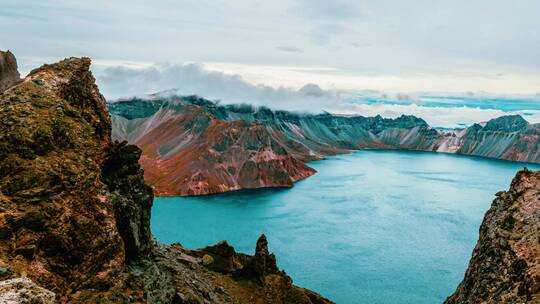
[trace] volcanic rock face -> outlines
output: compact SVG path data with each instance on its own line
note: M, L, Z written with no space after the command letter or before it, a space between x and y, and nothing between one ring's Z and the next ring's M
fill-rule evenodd
M140 161L145 170L145 177L153 186L157 195L200 195L240 189L267 187L291 187L294 182L314 174L315 170L293 156L292 152L287 149L288 144L287 139L277 134L270 128L259 123L240 120L224 120L209 112L203 107L196 104L199 100L193 98L193 103L160 105L159 108L146 105L143 109L130 103L126 108L118 104L111 104L114 109L128 118L115 116L115 137L119 139L130 139L142 149L143 153ZM152 118L143 118L144 113L150 114ZM300 147L300 152L307 153L307 149ZM142 101L135 101L136 105L140 105ZM161 104L157 101L151 105ZM138 117L132 120L128 117Z
M0 286L7 286L16 280L27 283L29 290L36 284L48 290L43 291L44 299L52 295L58 303L330 303L314 293L294 286L288 276L281 272L257 272L255 276L236 277L229 273L220 273L213 270L213 264L200 258L196 252L185 249L179 245L165 246L152 240L149 224L153 196L152 189L144 182L142 170L138 162L141 150L124 142L111 142L111 124L106 103L96 86L89 68L89 58L71 58L52 65L46 65L33 71L22 81L0 94ZM253 257L237 254L232 250L232 257L239 261L234 267L239 271L261 264L259 256L269 256L262 248L263 253ZM13 289L0 287L0 299L11 297ZM290 294L295 295L294 301L286 302Z
M0 225L2 240L0 247L0 261L8 264L13 273L25 273L37 283L45 285L59 295L61 301L71 290L108 285L122 271L124 263L123 243L114 220L114 207L99 173L106 159L105 151L110 145L110 122L105 101L99 93L89 70L90 59L68 59L55 65L45 66L31 72L25 80L0 95L0 206L1 210Z
M518 173L512 182L509 191L498 193L485 217L480 229L480 236L472 255L470 263L463 280L453 295L444 302L448 304L459 303L540 303L540 171L536 172L525 170Z
M15 56L9 51L6 52L0 51L0 93L15 83L20 80L20 75L17 68L17 64Z
M128 141L139 146L143 151L141 163L145 171L146 180L151 184L158 195L199 195L248 188L273 187L291 187L294 181L307 177L315 173L305 162L358 149L398 149L456 153L527 162L540 163L540 125L531 125L520 116L505 116L490 121L483 126L476 124L464 130L438 131L432 128L423 120L413 116L402 116L395 119L386 119L381 117L343 116L327 114L315 115L299 114L245 106L220 106L198 97L163 97L152 95L146 99L136 98L110 103L113 125L113 138Z

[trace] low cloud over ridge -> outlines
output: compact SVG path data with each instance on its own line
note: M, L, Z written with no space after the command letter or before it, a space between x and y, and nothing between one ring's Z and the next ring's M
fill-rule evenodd
M164 91L173 92L179 95L198 95L211 100L219 100L223 103L245 103L257 106L265 106L275 109L317 113L323 111L339 114L361 115L370 116L381 115L385 117L393 118L403 114L412 115L423 118L431 125L439 127L456 127L484 121L501 116L511 114L529 114L525 118L532 123L540 123L540 109L508 112L498 109L482 109L472 106L461 105L454 107L425 106L420 103L402 104L387 104L383 102L375 104L362 104L354 101L354 97L349 92L325 90L315 84L309 83L298 89L283 87L276 88L262 84L255 85L245 80L239 75L230 74L205 69L203 65L191 63L181 64L159 64L143 67L131 67L119 66L109 67L96 72L98 83L103 94L109 99L142 95ZM402 94L398 94L394 96L397 100L413 98Z
M308 84L297 90L292 88L282 87L276 88L262 84L256 85L245 81L241 76L228 74L222 72L205 70L202 65L193 63L183 64L159 64L146 68L109 67L98 73L98 82L101 90L107 98L112 99L134 95L140 95L173 89L177 90L179 95L198 95L213 100L219 100L224 103L247 103L259 106L264 105L276 109L295 110L299 111L312 109L318 111L330 105L340 98L340 92L323 90L317 84Z

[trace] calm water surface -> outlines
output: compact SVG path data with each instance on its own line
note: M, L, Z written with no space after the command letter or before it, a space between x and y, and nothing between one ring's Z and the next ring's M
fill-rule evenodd
M339 303L440 303L453 291L462 278L478 236L478 228L497 191L506 189L517 170L523 168L524 164L461 156L420 152L388 151L359 151L352 154L339 156L311 164L319 173L298 183L293 189L246 191L204 197L182 198L156 198L152 212L152 230L157 239L166 243L178 242L190 248L197 248L226 239L239 251L253 254L256 240L261 233L265 233L269 240L270 250L276 254L279 266L286 270L298 285L312 289ZM527 165L533 170L540 166Z

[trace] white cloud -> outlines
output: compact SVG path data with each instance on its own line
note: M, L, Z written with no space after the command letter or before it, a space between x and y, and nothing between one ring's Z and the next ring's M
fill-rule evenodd
M361 90L370 89L394 93L403 92L425 91L432 92L448 92L459 93L467 91L482 91L497 94L535 94L540 86L540 73L508 69L508 75L497 77L495 72L479 72L472 68L465 68L452 73L441 71L430 73L416 73L411 75L399 73L374 73L367 71L357 72L347 69L343 69L321 66L236 64L217 62L208 62L204 64L205 69L223 72L229 74L238 74L251 83L262 83L276 87L284 84L298 88L307 83L318 83L322 88L337 90Z
M193 63L186 63L182 64L157 64L150 67L127 68L122 66L118 67L108 67L100 72L96 72L98 84L102 93L110 99L135 95L148 94L166 90L175 89L179 95L198 95L213 100L219 100L225 103L247 103L255 105L263 105L276 109L294 110L301 111L313 109L318 112L326 105L330 104L341 98L339 92L331 91L326 91L314 84L308 84L298 89L287 87L279 87L275 88L264 84L255 85L244 80L241 76L228 74L222 72L206 70L201 65Z

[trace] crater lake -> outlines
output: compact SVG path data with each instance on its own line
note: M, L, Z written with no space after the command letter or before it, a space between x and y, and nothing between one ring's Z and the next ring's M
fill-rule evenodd
M152 210L151 228L154 235L159 241L170 244L176 242L193 249L226 240L238 251L253 254L257 237L263 233L268 237L270 250L276 254L278 266L286 270L294 279L295 284L315 291L339 303L440 303L453 292L462 279L478 237L478 231L484 215L498 191L507 190L516 172L526 166L537 171L540 167L536 165L465 156L424 152L364 150L309 163L319 173L295 184L291 189L248 190L208 196L156 198Z

